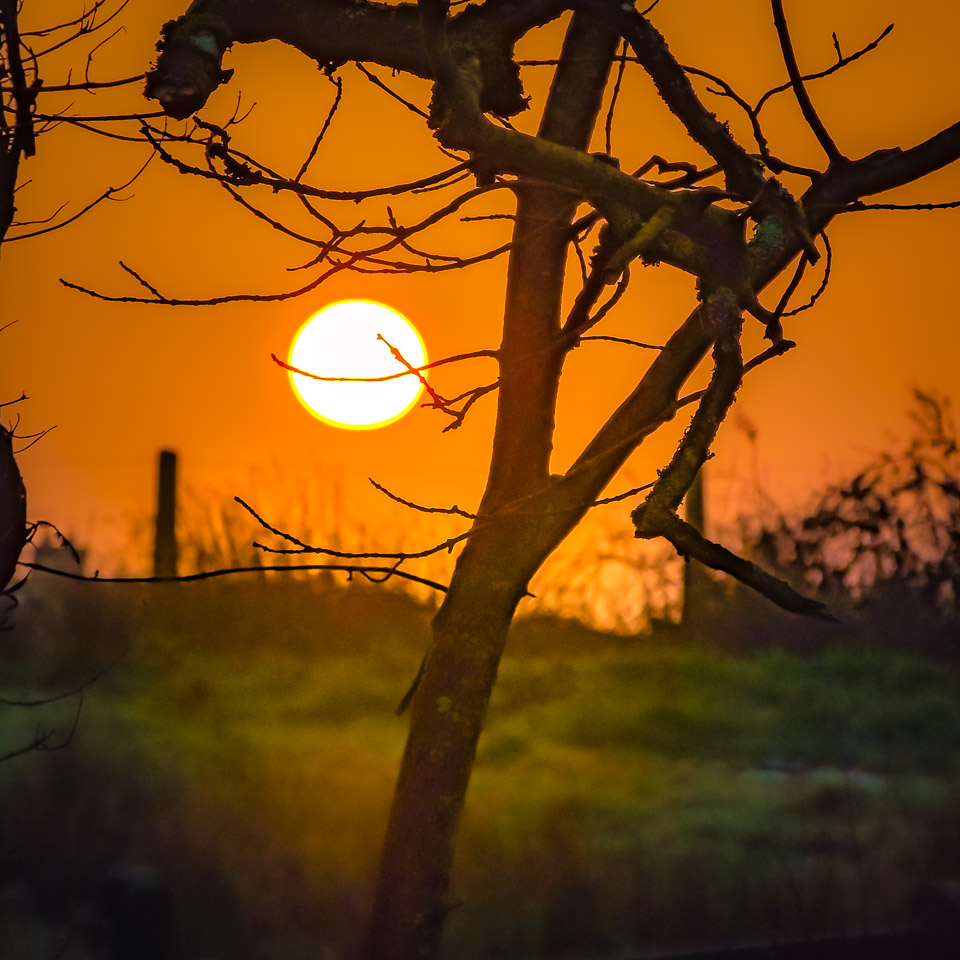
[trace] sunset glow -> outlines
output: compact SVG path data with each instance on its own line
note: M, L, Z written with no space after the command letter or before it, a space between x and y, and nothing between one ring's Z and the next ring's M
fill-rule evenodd
M403 373L407 368L390 352L392 346L415 368L426 363L425 347L416 329L402 314L382 304L359 299L331 304L312 317L300 328L292 344L289 361L291 365L321 377L342 378L377 378ZM420 380L411 373L388 380L373 381L313 379L298 373L290 373L291 383L299 400L312 415L333 426L345 429L374 429L393 423L412 409L423 388Z

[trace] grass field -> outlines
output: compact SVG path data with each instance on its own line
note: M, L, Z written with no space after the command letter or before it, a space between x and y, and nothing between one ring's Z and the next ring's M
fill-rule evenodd
M464 902L449 917L446 957L467 960L572 956L623 957L657 949L886 927L904 921L913 889L923 880L960 877L960 673L945 662L837 641L810 654L772 649L736 656L673 632L637 638L611 637L568 623L538 619L518 624L512 637L481 744L460 837L453 893ZM51 587L24 603L22 622L0 645L5 694L67 689L116 657L120 660L87 692L76 736L62 752L29 754L0 764L0 955L25 960L66 941L63 957L87 958L95 925L94 894L112 869L146 863L162 868L173 890L175 957L351 960L358 950L406 722L393 714L428 641L430 612L406 598L366 585L338 587L272 578L165 588ZM2 708L0 753L32 735L37 722L69 729L75 697L37 709ZM33 924L13 922L26 901Z

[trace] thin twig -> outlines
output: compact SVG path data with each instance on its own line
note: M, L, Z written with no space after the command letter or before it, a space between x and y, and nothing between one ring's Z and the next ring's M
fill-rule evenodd
M804 75L802 79L806 82L826 77L860 58L877 47L895 27L891 22L876 39L847 57L838 57L838 61L830 67L818 72ZM765 92L754 106L753 111L759 113L766 101L775 95L792 89L792 83L788 81Z
M905 204L885 203L864 203L860 200L839 209L838 213L855 212L873 210L904 211L924 211L954 209L960 208L960 200L946 202Z
M308 378L322 381L343 382L382 382L437 368L441 366L470 359L485 357L499 359L499 352L494 350L479 350L445 358L427 363L420 366L395 373L374 377L362 377L324 376L312 373L280 360L274 353L270 354L271 359L279 366L288 371Z
M342 78L338 77L327 77L337 87L337 92L323 125L300 169L294 179L298 182L301 180L315 156L339 106L342 98L343 86Z
M659 350L665 349L664 345L647 343L627 338L609 335L586 335L578 338L580 342L589 341L608 341L633 346L644 349Z
M469 520L476 520L479 515L466 512L456 505L449 507L428 507L403 498L393 493L369 476L368 480L374 488L392 500L417 511L432 514L456 515Z
M412 112L429 121L429 114L401 96L394 91L361 63L358 61L354 63L367 79L403 105Z
M86 81L82 83L71 83L56 85L45 85L41 88L43 93L79 91L115 87L137 82L142 82L145 78L145 74L112 81ZM13 94L18 92L18 88L12 87L1 87L2 94Z
M451 552L456 545L475 533L481 527L476 527L458 536L449 538L440 543L426 549L414 552L397 551L393 552L363 552L343 551L306 544L291 534L271 525L240 497L235 496L234 500L250 513L265 530L294 545L297 549L272 548L256 542L252 545L266 552L276 554L296 554L311 553L347 559L392 559L402 561L424 558L444 551Z
M166 577L100 577L71 573L31 562L19 561L21 566L53 575L86 582L124 584L177 583L189 583L231 575L251 573L283 573L303 571L342 571L350 575L357 573L371 580L373 575L395 576L428 586L445 593L448 586L393 567L348 565L336 564L260 565L243 567L227 568L187 575Z
M74 222L96 207L104 200L116 200L115 195L133 184L141 175L153 159L153 154L148 159L130 179L118 187L110 187L106 191L75 214L60 222L44 228L15 236L4 237L2 243L8 243L31 238L61 229Z
M814 306L818 300L825 291L831 278L832 260L832 248L826 233L822 231L821 236L824 243L826 253L825 260L824 273L820 284L817 289L806 303L801 306L783 313L783 317L792 317Z
M407 372L416 376L423 388L431 398L433 406L439 409L446 409L450 402L436 392L428 382L422 371L409 363L398 348L391 344L382 334L378 333L376 339L386 345L394 358L406 368Z
M606 116L604 128L605 132L605 151L608 156L612 156L612 126L616 106L620 92L626 64L626 60L621 56L618 63L618 68L610 103ZM624 39L621 47L622 53L626 52L627 45Z

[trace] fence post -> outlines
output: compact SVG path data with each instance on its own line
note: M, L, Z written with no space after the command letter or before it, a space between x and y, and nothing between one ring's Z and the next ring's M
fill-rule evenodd
M177 545L175 528L176 514L176 478L177 456L175 452L161 449L158 460L157 507L155 531L153 575L157 577L169 577L177 575Z
M702 565L697 560L687 559L684 564L683 573L683 594L681 622L690 625L705 614L711 584L710 579ZM684 519L701 534L706 535L705 476L705 463L698 472L684 499Z

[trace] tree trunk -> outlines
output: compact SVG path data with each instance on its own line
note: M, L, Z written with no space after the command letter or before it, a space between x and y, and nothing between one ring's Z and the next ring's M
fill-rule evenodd
M387 828L371 926L369 960L410 960L434 957L449 904L447 897L456 833L482 725L513 614L534 572L580 517L571 513L558 540L556 526L530 516L505 517L490 525L482 519L458 559L450 589L433 623L433 639L411 707L410 728ZM508 273L498 412L490 474L480 510L481 518L516 500L547 490L557 389L564 350L560 341L561 303L570 225L576 206L567 193L540 186L521 185ZM619 38L606 27L574 15L539 132L542 137L585 150L600 106L605 80Z
M20 157L24 149L32 146L32 120L21 105L26 101L24 73L20 57L20 42L17 18L18 10L16 0L0 0L0 66L4 81L21 89L15 97L16 110L14 116L8 120L6 109L0 111L0 244L3 240L15 216L15 191ZM24 124L29 124L29 132L24 128Z

